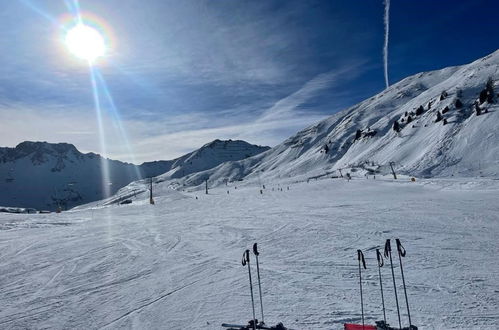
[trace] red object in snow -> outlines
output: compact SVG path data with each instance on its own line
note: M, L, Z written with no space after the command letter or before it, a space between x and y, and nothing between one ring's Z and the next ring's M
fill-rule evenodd
M377 330L377 327L375 326L369 325L355 324L351 324L345 323L344 326L344 330Z

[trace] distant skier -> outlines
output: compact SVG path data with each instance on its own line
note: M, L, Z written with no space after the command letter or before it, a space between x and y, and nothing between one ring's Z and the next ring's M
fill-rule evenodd
M329 148L327 144L324 146L324 151L326 155L329 151Z

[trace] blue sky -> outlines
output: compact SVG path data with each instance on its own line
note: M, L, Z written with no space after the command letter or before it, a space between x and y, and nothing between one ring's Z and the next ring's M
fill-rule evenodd
M300 129L384 90L382 47L384 34L382 1L290 1L249 1L227 0L208 1L126 0L79 0L81 10L99 16L112 31L114 42L105 59L96 65L113 99L116 112L106 100L102 102L103 123L106 133L106 156L122 160L139 162L177 157L215 139L244 139L252 143L274 146ZM81 151L101 152L88 66L71 56L65 48L61 37L60 20L74 0L15 0L1 3L0 58L0 145L13 146L25 140L74 143ZM495 51L499 44L499 4L495 1L466 0L458 1L414 1L392 0L390 9L389 74L391 84L414 73L467 63ZM126 132L130 148L123 141L120 124Z

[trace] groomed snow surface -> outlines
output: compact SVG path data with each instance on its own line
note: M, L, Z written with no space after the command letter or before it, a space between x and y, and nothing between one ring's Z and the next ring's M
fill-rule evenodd
M259 243L266 324L274 324L279 321L295 329L342 329L343 322L360 322L357 249L364 250L368 268L363 274L366 321L382 320L375 251L388 238L400 238L408 253L403 260L413 323L423 329L497 329L499 325L499 244L497 240L499 232L499 181L483 179L462 179L418 180L414 183L405 178L396 181L378 176L377 180L356 178L349 182L342 179L326 179L301 183L267 182L262 195L258 185L220 186L206 195L201 191L188 193L164 190L154 206L148 204L147 195L141 194L128 205L83 209L56 214L0 214L0 329L219 329L222 322L243 323L252 318L247 271L240 263L243 251L255 242ZM389 324L398 325L390 269L385 266L382 271ZM395 250L394 257L403 324L408 325L397 257Z

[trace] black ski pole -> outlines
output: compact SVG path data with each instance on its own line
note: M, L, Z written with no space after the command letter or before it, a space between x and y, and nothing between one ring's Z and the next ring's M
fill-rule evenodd
M379 249L376 249L377 259L378 263L379 279L381 292L381 296L383 312L384 320L385 324L387 324L386 317L383 288L381 273L381 266L382 268L384 264L383 257Z
M259 293L261 312L261 324L265 324L264 319L263 303L262 294L261 284L259 268L259 260L258 255L259 257L259 252L257 248L257 243L254 243L253 247L253 251L255 255L256 259L257 271L258 283L259 289Z
M402 328L401 324L400 311L397 292L393 266L391 250L391 246L390 239L387 239L385 245L384 253L385 257L389 257L391 266L392 277L393 279L395 297L397 310L399 324L399 328Z
M359 282L360 288L361 306L362 324L363 330L365 325L364 318L363 299L362 285L361 268L361 262L365 270L366 268L366 266L364 256L361 250L357 250L359 265Z
M407 294L404 273L402 263L402 257L405 257L406 253L405 249L402 245L399 239L396 239L397 248L399 257L401 273L403 282L403 285L406 303L407 310L409 322L409 328L410 328L412 324L411 319Z
M250 252L248 248L244 253L243 255L242 264L244 266L248 265L248 270L250 286L251 298L252 305L253 319L253 329L256 330L256 323L255 310L253 293L252 282L251 272L250 263Z

